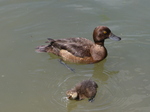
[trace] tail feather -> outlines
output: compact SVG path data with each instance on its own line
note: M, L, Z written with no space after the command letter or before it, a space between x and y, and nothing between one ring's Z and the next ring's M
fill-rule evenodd
M49 44L47 45L43 45L36 47L36 50L35 51L39 53L48 52L52 51L50 50L52 45L55 41L54 39L48 38L47 37L48 41L44 42Z
M54 42L54 39L48 38L47 39L49 40L44 43L50 43Z
M47 39L53 41L51 40L55 40L51 38L47 38Z
M35 51L39 53L46 52L47 52L46 49L46 47L49 45L43 45L36 47L36 50Z

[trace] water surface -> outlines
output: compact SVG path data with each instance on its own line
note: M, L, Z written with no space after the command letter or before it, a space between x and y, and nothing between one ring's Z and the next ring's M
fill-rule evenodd
M22 1L18 0L1 0L0 3L0 48L1 54L0 63L0 112L61 112L137 112L149 112L150 108L150 74L149 76L150 70L149 68L150 64L150 31L149 33L150 25L149 0L138 1L136 0L92 0L94 1L88 0L84 1L76 0L26 0ZM75 69L75 74L58 62L58 57L51 54L43 53L36 53L34 50L36 46L44 44L44 43L48 37L52 38L83 37L92 40L92 33L94 28L100 25L104 25L109 27L113 33L123 38L119 42L110 40L106 40L105 45L109 54L107 58L101 62L96 64L83 65L77 64L68 64L71 68ZM93 79L99 86L97 94L93 103L89 103L87 100L79 101L72 101L66 100L65 92L79 82L86 79Z

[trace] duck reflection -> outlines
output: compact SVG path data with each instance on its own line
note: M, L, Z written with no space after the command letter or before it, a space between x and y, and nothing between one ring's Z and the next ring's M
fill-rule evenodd
M106 68L105 64L107 60L106 58L105 60L104 60L99 63L94 64L93 73L92 77L95 79L100 79L102 81L106 81L110 78L109 77L115 74L119 73L119 71L111 71Z

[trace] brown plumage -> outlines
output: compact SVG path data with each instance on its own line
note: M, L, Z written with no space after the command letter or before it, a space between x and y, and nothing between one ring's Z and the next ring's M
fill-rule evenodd
M68 61L74 63L87 63L85 64L91 63L95 63L100 61L106 58L107 54L107 51L105 47L104 46L104 40L108 38L110 38L116 40L121 40L121 38L114 35L108 27L104 26L99 26L95 28L93 32L93 38L94 42L85 38L78 37L74 38L58 39L54 39L48 38L48 41L45 43L49 43L48 45L38 46L36 49L37 52L45 52L52 53L56 55L61 57L64 61Z
M82 100L86 98L88 98L90 102L92 102L94 97L95 97L95 96L97 92L98 85L96 84L97 83L91 80L85 80L80 83L76 84L76 86L70 90L67 91L66 94L68 98L68 99L75 100Z

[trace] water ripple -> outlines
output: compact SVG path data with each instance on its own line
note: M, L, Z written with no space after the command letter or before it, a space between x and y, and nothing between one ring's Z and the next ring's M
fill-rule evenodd
M69 76L63 80L63 82L58 83L57 88L54 92L52 96L52 103L56 104L54 105L59 105L58 107L62 110L68 109L68 112L72 111L85 112L87 111L94 112L102 110L112 109L117 106L119 105L119 108L123 108L126 107L125 102L129 99L125 96L126 92L124 86L119 84L116 78L111 78L105 83L97 79L93 79L91 80L95 80L99 86L97 94L95 98L94 102L91 103L86 99L82 101L67 100L65 92L69 89L72 88L75 84L85 79L89 79L89 77L81 75L76 75L78 74Z

